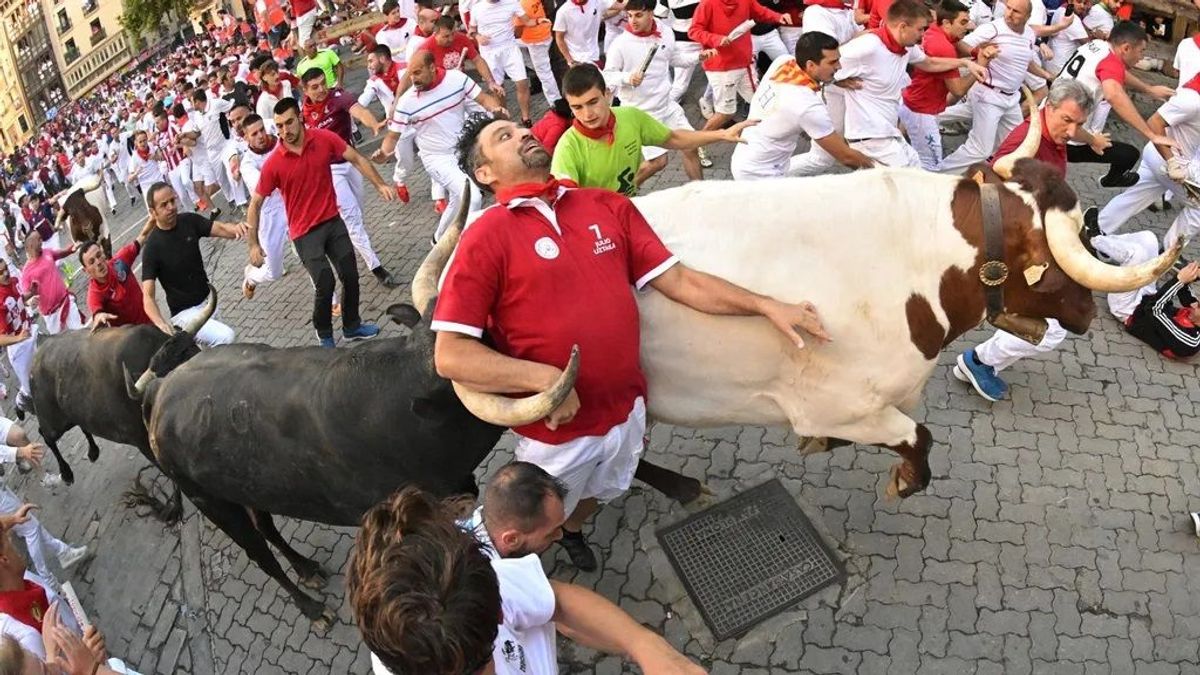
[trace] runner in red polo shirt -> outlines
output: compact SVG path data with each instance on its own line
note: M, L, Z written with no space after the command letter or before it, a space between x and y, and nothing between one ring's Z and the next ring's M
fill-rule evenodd
M947 108L947 97L950 92L961 99L975 81L973 77L960 77L957 70L934 73L913 69L911 76L912 82L903 92L898 116L907 131L910 143L918 153L923 169L939 172L942 160L942 139L937 116ZM954 44L967 34L970 26L969 9L956 0L943 0L936 8L936 25L931 25L924 35L921 47L928 57L956 58L957 54ZM981 65L986 65L991 49L984 49L978 58Z
M289 232L297 253L315 286L312 319L321 347L335 347L332 331L332 299L335 269L342 286L343 335L347 340L376 337L380 329L373 324L361 322L359 314L359 283L354 249L345 225L339 215L330 166L343 161L351 163L369 179L385 201L396 200L396 190L383 180L367 159L330 131L305 128L297 101L285 97L275 107L274 121L280 135L280 143L264 164L248 210L250 264L256 267L263 265L264 253L257 236L263 200L277 188L283 196Z
M794 325L823 340L827 336L811 303L789 305L747 291L715 277L685 268L665 247L628 198L607 190L582 188L550 178L551 158L529 130L507 120L470 119L459 143L459 159L465 172L497 196L499 205L485 211L463 235L447 273L431 324L437 335L435 364L440 375L484 392L507 393L541 390L558 378L574 343L580 346L582 357L575 390L545 421L518 428L517 458L543 467L568 485L563 544L578 569L594 569L597 561L579 531L600 500L613 500L628 488L644 444L646 381L639 364L639 317L632 288L650 285L675 301L712 314L763 315L799 345L804 344ZM495 349L480 341L486 330Z
M90 278L87 293L88 308L92 315L91 326L93 330L100 326L114 326L154 323L145 312L141 287L132 269L134 263L151 231L155 228L154 220L148 219L135 240L118 250L110 260L95 241L85 242L79 249L79 260Z

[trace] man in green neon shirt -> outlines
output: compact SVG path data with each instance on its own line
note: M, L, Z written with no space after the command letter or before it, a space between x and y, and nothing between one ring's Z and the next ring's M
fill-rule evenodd
M563 93L574 115L573 126L562 135L555 149L551 169L554 176L572 180L582 187L606 188L633 197L641 184L664 166L649 167L643 161L642 146L656 146L673 150L695 149L717 142L739 142L742 129L757 122L743 122L722 130L704 131L670 129L639 109L625 106L613 107L603 76L596 66L587 63L574 65L563 77Z

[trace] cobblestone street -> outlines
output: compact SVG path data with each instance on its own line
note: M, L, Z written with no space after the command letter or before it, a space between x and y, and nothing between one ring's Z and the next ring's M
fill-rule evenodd
M600 571L579 575L565 565L565 554L554 547L542 558L554 577L596 589L716 673L1180 673L1200 672L1200 556L1187 511L1200 509L1200 385L1193 365L1166 361L1123 332L1098 296L1099 313L1088 335L1071 337L1056 352L1022 362L1004 374L1012 388L1011 399L990 405L951 376L954 356L991 334L979 328L942 353L917 417L934 435L930 489L901 502L883 497L893 454L855 446L802 458L794 436L782 430L747 427L699 431L662 425L653 426L648 458L706 482L719 493L769 471L798 493L844 557L850 577L845 587L817 595L774 623L772 640L725 641L707 649L680 618L659 567L651 563L641 530L674 522L682 512L664 497L640 484L598 513L589 536L601 557ZM107 637L110 651L144 673L369 673L369 662L344 601L344 566L354 530L280 519L281 532L300 551L336 571L323 595L339 618L326 634L316 634L283 592L226 537L189 508L181 526L168 528L121 505L121 494L146 462L135 449L104 442L98 463L87 463L82 435L72 430L62 444L76 470L77 484L45 490L35 476L13 481L19 493L40 504L47 528L74 544L87 543L96 557L73 574L84 604ZM208 241L202 246L220 299L219 316L237 330L238 339L287 346L312 344L309 280L291 253L288 274L246 302L239 292L246 252L243 242ZM424 172L416 172L410 205L385 205L368 187L364 210L374 246L386 267L407 283L426 250L436 221ZM559 641L563 672L608 674L628 669L621 661ZM407 288L386 290L363 271L364 318L381 322L388 304L409 301ZM1102 204L1117 193L1098 187L1096 166L1070 165L1070 182L1085 205ZM111 227L122 244L135 234L144 214L125 203ZM643 189L645 193L685 182L678 157ZM1164 232L1175 212L1140 215L1124 229ZM729 147L714 148L710 178L728 178ZM509 437L478 472L480 480L511 457ZM1123 124L1109 122L1115 137L1142 145ZM686 110L693 121L702 121L691 96ZM388 322L384 338L404 330ZM352 91L361 87L361 71L350 80ZM874 254L864 242L864 267Z

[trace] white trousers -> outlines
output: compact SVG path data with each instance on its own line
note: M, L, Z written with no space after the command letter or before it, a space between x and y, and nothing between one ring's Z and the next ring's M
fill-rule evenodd
M380 262L371 244L370 239L365 227L361 203L361 197L363 189L363 178L357 169L348 162L331 165L331 169L340 215L345 223L352 243L369 270L373 270L380 266Z
M416 154L416 133L408 133L399 137L394 153L396 164L393 171L393 181L397 186L406 185L410 175L415 168ZM446 199L445 190L438 183L431 181L430 190L432 200Z
M860 140L849 144L851 148L855 149L873 159L876 163L890 167L915 168L920 166L920 158L915 149L901 137L891 137L889 138L876 138Z
M686 92L689 87L693 76L698 66L698 62L688 66L672 67L672 75L673 79L670 94L671 99L678 102ZM680 56L691 55L698 55L703 49L698 43L677 41L675 45L675 50Z
M23 341L6 347L8 358L19 384L19 392L26 396L30 395L29 383L33 357L35 352L38 332L37 324L31 324L30 329L30 337Z
M312 10L296 18L296 24L298 44L302 47L308 44L312 36L318 14L318 10L315 6Z
M239 206L244 206L248 204L249 196L245 187L243 181L234 179L230 166L226 164L223 167L221 178L222 189L228 201L232 204Z
M1022 358L1051 351L1057 347L1066 336L1066 332L1056 320L1048 318L1046 332L1042 340L1036 346L1004 330L997 330L993 336L975 348L976 356L981 363L992 367L998 372L1008 368Z
M116 203L113 193L112 184L117 183L122 185L126 192L126 196L129 198L133 197L133 191L128 182L122 180L116 169L109 167L103 172L106 188L112 204Z
M1007 96L993 89L980 85L971 88L964 100L949 108L938 117L939 122L971 121L971 127L966 142L942 161L941 172L958 173L973 164L984 161L993 154L995 150L1008 134L1023 121L1018 96Z
M196 334L195 338L198 343L207 347L213 347L232 343L235 339L235 333L231 327L216 320L214 313ZM171 317L170 321L174 325L181 328L201 314L204 309L205 302L184 310Z
M115 175L111 169L106 167L101 172L102 181L105 192L105 195L112 209L116 207L116 199L113 184Z
M1143 149L1141 162L1137 170L1139 181L1134 185L1124 190L1106 204L1099 214L1098 223L1100 230L1106 234L1113 234L1133 216L1141 212L1160 198L1165 190L1175 197L1171 202L1178 207L1182 207L1164 237L1164 245L1169 247L1180 237L1189 239L1195 237L1200 230L1200 210L1193 205L1182 185L1166 176L1165 169L1166 162L1152 145L1148 144ZM1195 175L1197 169L1189 167L1189 178ZM1198 162L1192 161L1193 167Z
M468 199L469 211L476 211L481 207L482 196L473 181L467 181L467 177L459 167L456 157L450 154L421 153L420 157L431 180L442 186L448 195L448 204L440 219L433 240L439 239L452 222L464 198ZM464 183L469 183L470 194L464 196Z
M906 129L909 141L919 156L921 167L929 171L940 171L942 163L942 141L937 116L932 114L914 112L902 101L899 108L899 119Z
M796 26L781 26L777 29L786 49L786 53L790 55L794 55L797 43L799 38L803 32L803 28Z
M541 84L544 97L549 107L553 107L555 100L562 98L553 74L549 52L551 41L547 39L538 43L532 43L519 42L520 46L527 52L537 78Z
M808 152L796 155L790 159L787 172L787 176L813 176L828 173L838 165L838 161L817 144L813 142Z
M43 319L47 333L51 335L57 335L69 330L78 330L86 326L86 322L73 295L68 294L62 306L56 310L42 314Z
M179 210L193 210L196 200L196 195L189 176L190 160L185 160L167 173L168 180L177 194Z
M253 287L279 279L283 274L283 262L288 236L286 213L281 203L275 203L269 207L265 205L260 214L258 238L264 252L264 264L258 267L247 265L244 270L244 281Z
M759 53L766 53L772 62L780 56L790 54L786 46L777 30L773 30L763 35L752 35L752 48L756 59Z
M1096 250L1108 256L1117 264L1124 266L1136 265L1151 259L1159 254L1158 239L1151 231L1140 231L1132 233L1097 236L1093 238L1091 243ZM1154 293L1157 289L1156 282L1152 282L1134 291L1108 294L1107 298L1110 311L1117 319L1123 322L1131 315L1146 295Z
M47 562L47 553L57 557L67 552L71 547L49 533L32 513L27 521L12 528L25 542L29 557L37 574L47 580L57 580ZM8 486L0 486L0 514L8 515L16 512L24 503ZM8 470L16 470L13 466Z

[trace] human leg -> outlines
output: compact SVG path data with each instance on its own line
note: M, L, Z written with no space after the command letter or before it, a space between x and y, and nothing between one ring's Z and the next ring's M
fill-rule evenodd
M362 258L368 269L373 270L380 266L380 262L372 246L363 221L363 214L354 182L361 182L361 175L349 162L334 165L331 169L340 214L355 249Z

